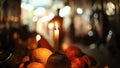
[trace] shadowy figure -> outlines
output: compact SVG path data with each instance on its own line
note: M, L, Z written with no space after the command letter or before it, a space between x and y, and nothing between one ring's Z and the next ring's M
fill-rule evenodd
M87 63L88 67L92 68L97 67L99 68L99 66L94 58L90 56L86 55L85 55L81 57L83 60L84 61Z
M106 46L107 41L106 43L106 39L110 29L110 24L107 16L103 10L102 14L103 16L102 20L103 20L102 24L103 24L102 32L103 30L102 36L102 40L103 44L105 44Z
M106 39L110 29L110 24L108 18L108 17L105 12L106 11L96 9L95 12L94 10L91 16L91 20L93 27L93 28L96 32L98 37L95 37L98 39L100 40L97 40L97 44L100 45L101 44L106 45L107 43ZM97 25L96 26L96 24L97 24Z
M64 54L59 52L55 52L51 55L50 55L47 61L46 68L71 68L71 63L67 56Z
M13 37L13 35L16 30L16 29L12 27L8 28L4 27L5 28L0 29L0 68L12 67L16 67L17 65L11 62L10 61L10 60L13 55L14 50L15 52L15 41Z
M70 26L69 35L70 39L73 40L75 39L75 33L74 20L74 16L71 16L71 22Z

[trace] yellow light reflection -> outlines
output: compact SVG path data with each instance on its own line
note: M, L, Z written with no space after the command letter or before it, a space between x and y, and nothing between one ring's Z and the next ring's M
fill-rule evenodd
M53 29L54 27L54 23L49 23L48 26L49 29Z
M92 29L92 25L88 24L87 28L89 29L87 30L91 30Z

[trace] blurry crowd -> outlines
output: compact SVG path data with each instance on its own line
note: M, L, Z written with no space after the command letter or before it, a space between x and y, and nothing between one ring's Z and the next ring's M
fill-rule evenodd
M22 28L18 29L14 29L8 30L11 32L2 32L1 36L0 41L4 41L2 42L0 42L0 68L99 68L101 67L100 64L97 63L95 59L90 56L89 56L81 51L81 49L71 44L67 49L63 50L57 50L52 47L51 46L48 42L43 36L39 34L40 36L40 40L36 40L36 35L38 35L38 33L36 32L29 32L27 28L27 26L23 26Z
M80 49L75 46L72 45L70 46L65 50L60 51L62 50L52 51L50 49L46 48L38 48L34 49L31 53L31 57L29 54L29 56L25 56L22 60L22 61L19 66L19 68L100 68L100 67L99 63L98 65L94 58L91 57L83 53Z

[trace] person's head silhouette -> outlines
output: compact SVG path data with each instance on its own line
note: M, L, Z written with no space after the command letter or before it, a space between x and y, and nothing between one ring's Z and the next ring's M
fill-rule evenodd
M53 53L51 56L50 55L47 61L46 68L71 68L71 62L70 61L66 55L58 52Z

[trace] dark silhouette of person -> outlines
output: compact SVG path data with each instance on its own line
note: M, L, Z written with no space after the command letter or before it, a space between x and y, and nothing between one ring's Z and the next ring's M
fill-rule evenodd
M104 11L102 12L103 16L102 21L103 19L102 25L103 23L103 29L102 27L103 34L102 38L103 44L106 44L106 40L108 33L110 29L110 26L108 18Z
M49 56L49 57L46 64L46 68L71 68L71 63L68 57L63 53L58 52L54 52L53 54Z

